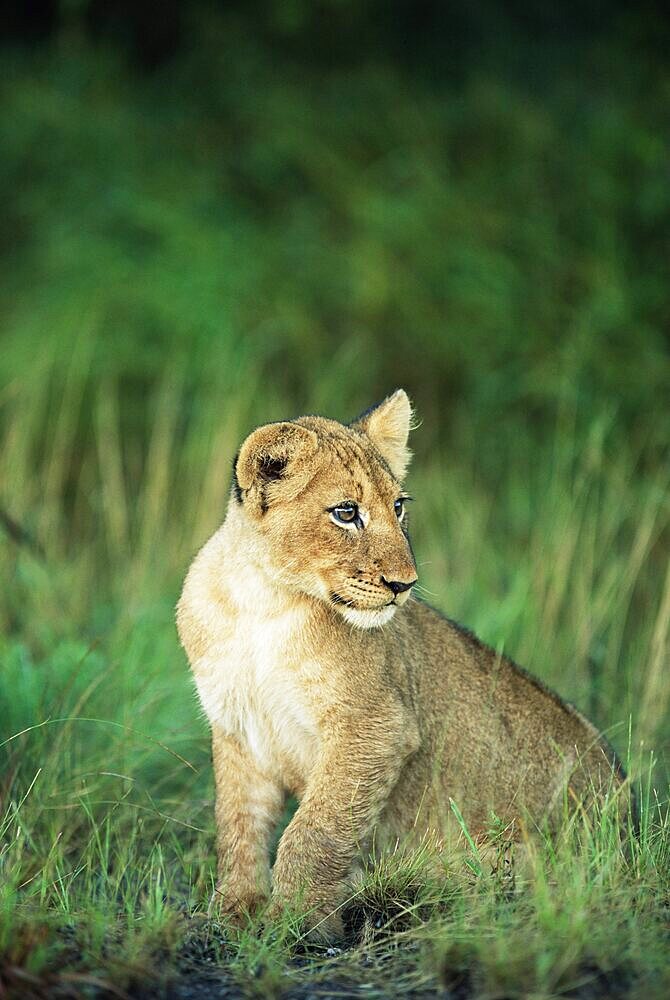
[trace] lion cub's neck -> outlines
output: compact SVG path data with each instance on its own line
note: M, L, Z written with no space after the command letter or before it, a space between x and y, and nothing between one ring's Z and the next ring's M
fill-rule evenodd
M227 610L236 618L251 618L258 622L289 616L301 624L314 613L315 608L313 599L292 589L273 574L262 545L252 527L238 510L231 508L219 533L221 558L218 562L220 569L219 583L225 594Z

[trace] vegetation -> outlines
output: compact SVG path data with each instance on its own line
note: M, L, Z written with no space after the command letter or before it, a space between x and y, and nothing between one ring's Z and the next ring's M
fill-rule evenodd
M4 50L0 112L0 667L0 996L214 995L215 985L250 996L337 994L520 997L666 996L670 873L668 807L670 570L668 289L669 134L663 108L670 72L618 24L567 56L536 46L534 76L485 49L476 65L447 80L400 69L381 53L327 70L272 47L234 18L201 11L188 48L148 76L128 68L119 53L87 42L74 21L40 50ZM350 903L348 947L331 953L309 947L288 914L282 926L221 927L205 918L215 861L209 741L173 627L173 608L188 560L224 515L234 449L254 424L311 410L346 420L400 384L414 397L422 424L415 434L414 541L427 598L572 699L607 732L639 787L641 836L620 849L607 814L587 832L531 848L531 877L478 870L464 836L442 878L430 868L430 851L380 858Z

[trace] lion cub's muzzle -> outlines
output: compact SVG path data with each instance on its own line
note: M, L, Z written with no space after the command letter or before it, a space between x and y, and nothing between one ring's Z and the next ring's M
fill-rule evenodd
M354 577L349 577L337 591L330 590L330 600L334 604L362 611L374 611L404 605L409 598L411 590L418 579L416 572L400 577L399 573L393 574L393 578L388 578L382 575L375 578L367 578L361 573Z

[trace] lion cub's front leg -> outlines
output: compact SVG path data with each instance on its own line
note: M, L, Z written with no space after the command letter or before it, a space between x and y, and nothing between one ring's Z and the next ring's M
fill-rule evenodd
M342 921L339 909L349 891L348 881L354 860L372 831L398 779L403 763L420 744L414 721L395 717L353 720L341 728L349 739L333 740L324 746L297 811L281 838L273 871L273 909L277 912L287 904L297 904L313 937L327 941L337 939L342 934ZM352 734L360 734L360 741L352 740Z
M216 811L218 874L217 886L212 901L212 909L238 917L252 913L268 900L270 893L269 840L280 816L283 804L283 793L277 782L260 770L253 757L237 738L212 729L213 760L216 789Z

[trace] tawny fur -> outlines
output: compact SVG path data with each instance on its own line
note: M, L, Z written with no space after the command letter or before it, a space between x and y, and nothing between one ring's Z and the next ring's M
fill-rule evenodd
M568 794L573 800L622 779L617 763L596 729L583 716L507 660L406 592L395 594L385 581L409 584L417 578L405 520L394 508L410 455L407 445L412 410L402 389L350 427L316 416L260 427L246 439L237 458L227 519L192 562L177 610L178 631L193 670L201 702L212 728L218 857L217 901L227 913L249 913L272 895L277 908L299 896L310 923L332 937L341 929L335 909L343 898L354 861L374 836L377 846L409 835L442 834L453 817L448 799L456 800L472 834L485 831L493 810L504 822L524 814L542 821ZM300 805L281 839L271 873L268 846L288 793L297 796ZM336 524L330 509L345 501L357 504L358 525Z

